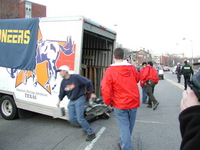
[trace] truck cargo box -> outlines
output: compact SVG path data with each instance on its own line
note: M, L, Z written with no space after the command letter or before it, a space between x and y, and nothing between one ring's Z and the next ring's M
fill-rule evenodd
M0 112L3 118L8 119L13 119L17 116L18 110L26 110L64 119L68 119L67 106L68 101L67 96L62 102L61 106L65 108L65 116L62 116L61 109L56 107L60 85L62 78L56 73L56 69L63 65L68 65L70 68L70 73L80 74L91 80L94 86L95 92L98 97L101 95L100 90L100 82L106 69L112 62L113 51L115 47L116 37L116 32L83 16L70 16L68 17L17 19L0 20L0 84Z

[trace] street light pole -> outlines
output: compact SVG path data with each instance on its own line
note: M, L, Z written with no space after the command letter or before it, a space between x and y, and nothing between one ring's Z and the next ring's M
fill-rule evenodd
M188 39L191 43L192 56L192 65L194 63L193 56L193 43L191 39ZM183 38L183 40L186 40L186 38Z

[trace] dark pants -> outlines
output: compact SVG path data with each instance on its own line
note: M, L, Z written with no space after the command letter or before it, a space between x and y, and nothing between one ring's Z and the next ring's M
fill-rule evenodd
M190 81L190 76L188 75L184 75L184 87L185 89L183 90L187 90L187 82Z
M156 86L155 82L151 81L151 82L149 85L147 82L146 86L147 96L148 94L149 98L148 104L151 105L152 105L152 101L154 105L155 103L156 105L157 101L154 96L153 94L154 92L155 84Z
M177 73L178 84L179 82L180 84L181 74Z

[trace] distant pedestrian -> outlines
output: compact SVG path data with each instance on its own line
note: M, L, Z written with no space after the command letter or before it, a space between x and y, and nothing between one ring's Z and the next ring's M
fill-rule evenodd
M124 54L124 50L121 48L116 48L114 51L114 56L113 56L115 63L109 66L109 68L107 69L101 82L101 90L104 102L106 105L110 105L114 107L114 110L117 121L120 128L120 140L119 145L122 150L132 150L133 148L132 143L132 139L131 137L136 118L137 109L140 105L140 96L138 87L137 83L139 82L139 73L134 66L126 62L123 62Z
M86 134L87 131L88 135L85 141L91 141L96 137L95 133L87 121L84 117L84 107L86 99L84 93L85 95L85 87L91 94L90 98L96 98L96 96L94 93L93 85L91 81L88 79L78 74L69 74L69 67L65 65L63 65L56 71L61 73L60 74L63 79L61 83L60 88L59 100L57 104L58 107L60 105L60 101L67 95L68 99L70 100L68 104L68 106L69 120L71 124L77 126L81 126Z
M127 62L131 64L131 58L129 56L127 59Z
M181 74L183 74L184 78L184 90L187 90L187 82L190 81L190 76L194 74L192 67L186 62L188 61L184 61L184 64L186 64L182 67Z
M175 72L177 76L178 82L179 83L180 83L181 77L181 71L182 67L178 61L177 66Z
M148 104L148 99L146 98L148 98L146 90L146 85L141 81L140 80L140 85L142 89L142 101L144 104ZM140 71L140 75L141 77L143 73L145 68L146 68L147 64L148 63L144 62L142 63L142 67Z
M146 107L151 108L152 108L152 102L153 104L153 110L155 110L159 104L159 103L155 98L153 92L154 94L154 90L155 86L158 82L158 74L156 69L154 67L153 69L153 64L150 60L147 64L147 65L144 70L144 72L141 77L141 82L143 82L146 86L147 95L149 96L148 106Z

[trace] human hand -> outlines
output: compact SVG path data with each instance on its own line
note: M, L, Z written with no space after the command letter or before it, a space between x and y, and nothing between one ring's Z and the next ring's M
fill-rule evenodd
M181 105L180 108L181 106L181 111L182 111L187 108L192 106L199 105L200 105L200 101L199 103L198 99L193 91L189 86L188 89L183 92L183 97L181 101Z
M90 97L91 98L96 98L96 96L93 92Z
M58 108L60 105L60 101L59 99L56 105L57 105Z

